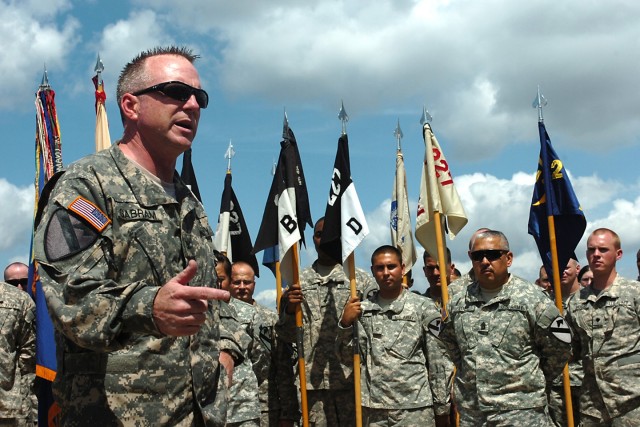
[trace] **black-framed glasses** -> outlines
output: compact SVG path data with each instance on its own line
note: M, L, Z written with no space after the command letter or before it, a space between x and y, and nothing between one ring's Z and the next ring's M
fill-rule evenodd
M488 250L482 250L474 251L470 253L470 257L472 261L482 261L485 257L489 261L494 261L500 258L500 257L505 254L509 252L505 250L495 249Z
M132 93L132 95L137 96L148 93L155 92L160 92L170 98L180 101L186 102L193 94L199 106L203 109L207 108L209 100L208 93L204 90L199 88L195 88L183 82L177 81L169 81L154 85L150 87Z
M28 284L28 278L21 278L19 279L9 279L5 280L5 282L11 285L16 287L19 285L24 288L26 288Z

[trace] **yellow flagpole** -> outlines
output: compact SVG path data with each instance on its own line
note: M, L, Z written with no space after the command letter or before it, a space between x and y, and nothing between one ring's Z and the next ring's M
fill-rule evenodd
M295 317L297 333L298 371L299 369L301 407L303 427L308 427L309 423L308 412L306 370L304 354L303 335L303 321L301 304L298 304L295 313ZM291 249L292 251L292 274L294 283L300 286L299 267L299 260L298 245L294 244Z
M356 420L356 427L362 427L362 413L361 390L361 364L359 347L358 326L357 319L353 326L353 363L354 385L355 412ZM352 298L357 296L356 280L354 254L353 252L347 257L350 285L350 293Z
M564 311L562 299L560 280L560 274L556 240L555 223L553 215L549 215L547 218L548 222L549 236L552 262L553 278L555 301L556 306L561 314L564 315ZM563 385L565 401L565 407L568 427L574 427L573 410L573 405L571 395L570 381L568 363L563 367Z
M437 256L440 274L442 301L442 306L445 310L448 303L448 287L446 271L446 257L441 219L441 213L438 211L434 211L434 220L437 249Z

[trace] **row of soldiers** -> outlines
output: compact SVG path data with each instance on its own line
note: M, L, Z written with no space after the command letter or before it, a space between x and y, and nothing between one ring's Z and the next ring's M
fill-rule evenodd
M300 273L300 285L292 285L284 294L278 319L271 334L267 328L246 327L249 318L258 316L255 306L231 301L234 311L225 306L231 292L218 288L211 227L203 207L175 171L176 159L193 145L202 111L210 100L201 84L191 49L171 46L143 51L124 66L117 83L117 100L124 129L122 138L109 149L81 159L50 179L43 191L35 220L33 250L49 314L55 328L57 370L52 392L61 411L56 416L62 425L223 426L237 414L227 388L252 356L248 334L256 345L271 341L290 361L292 344L298 339L293 315L299 307L303 315L302 348L307 366L308 424L319 426L354 425L353 336L357 337L362 360L363 421L368 425L446 425L449 421L453 368L457 368L453 393L462 426L549 425L546 388L558 375L571 354L583 363L584 375L580 404L582 425L639 425L640 391L635 383L639 358L637 283L616 276L615 263L622 255L619 239L611 230L598 229L588 238L587 257L594 277L591 285L569 300L566 319L537 286L508 273L513 259L506 236L497 231L485 230L473 236L469 252L474 270L453 291L443 317L432 301L402 288L404 269L398 249L386 245L373 252L371 273L355 271L361 299L350 298L348 281L341 266L318 250L318 260ZM281 407L257 406L271 425L295 422L285 409L293 401L290 378L282 387ZM314 227L314 243L318 246L323 226L322 219ZM246 279L239 275L236 296L241 300ZM271 326L276 317L261 314L259 325ZM258 423L255 411L248 423ZM241 386L238 395L253 389Z
M310 418L317 425L353 425L352 340L355 324L362 361L361 390L363 425L452 425L452 402L457 410L460 426L509 426L518 423L534 426L562 426L568 424L562 385L562 370L569 361L574 425L593 426L623 426L640 425L640 390L637 386L640 328L638 305L640 293L639 283L617 275L615 262L622 257L620 239L614 231L602 227L592 232L587 241L586 257L593 276L591 285L581 288L577 279L580 268L572 259L563 274L563 315L541 288L508 272L514 259L506 236L497 230L480 229L471 237L468 254L472 262L472 270L449 285L449 305L442 311L441 274L449 280L455 269L447 251L447 267L440 269L434 256L424 253L424 271L430 285L424 296L403 289L402 278L405 272L400 252L392 246L381 246L371 256L371 271L376 283L362 270L355 270L362 298L350 298L347 280L341 267L324 254L316 241L318 260L301 274L301 287L293 286L286 293L278 330L293 332L293 315L296 304L301 304L304 320L304 341L310 381L307 386ZM320 219L313 231L318 240L324 224Z

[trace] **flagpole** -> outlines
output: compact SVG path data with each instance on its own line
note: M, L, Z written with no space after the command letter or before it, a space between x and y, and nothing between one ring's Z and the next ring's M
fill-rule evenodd
M446 271L447 265L445 257L445 251L444 234L442 226L442 218L439 210L435 209L434 211L434 222L437 252L436 254L438 262L440 274L441 288L442 308L446 312L448 301L448 281ZM423 107L423 114L420 122L423 126L423 135L424 133L424 128L428 126L430 139L433 134L430 125L432 118L424 105ZM427 153L426 156L433 156L433 153Z
M396 139L397 149L397 157L402 155L401 140L404 136L400 127L399 119L398 117L396 129L394 131L394 135ZM402 284L405 289L409 288L408 281L407 272L403 273ZM396 179L396 195L399 194L399 186L404 185ZM393 243L397 246L397 242L391 242ZM397 170L396 173L397 175Z
M309 423L308 409L307 392L306 369L304 352L303 329L303 317L301 304L297 304L295 312L297 349L298 355L298 366L300 382L300 390L301 408L303 423L303 427L308 427ZM291 247L292 253L292 273L294 284L300 286L299 267L299 258L298 245L296 244ZM279 273L279 266L277 270Z
M353 325L353 363L355 406L356 426L361 427L362 425L362 413L361 390L361 364L359 347L358 328L358 322L356 321ZM347 257L347 264L349 273L350 287L350 293L352 298L357 297L356 277L354 255L354 251Z
M547 200L546 206L552 267L552 273L555 299L555 303L561 315L564 315L564 309L563 305L560 281L560 274L557 247L555 225L555 221L549 201ZM568 427L574 427L573 408L569 370L568 363L563 367L563 388L565 400L565 407ZM541 134L540 137L543 175L542 179L547 180L552 179L547 170L548 160L548 154ZM544 122L542 109L547 103L538 86L537 95L533 105L538 111L538 120L540 124ZM550 180L545 183L550 185Z
M357 321L352 325L353 333L353 338L352 342L353 350L353 363L354 385L354 395L356 427L362 427L362 413L361 390L361 364L359 346L359 338L358 323ZM350 286L350 294L352 298L357 296L357 292L355 270L354 252L351 252L346 259L349 274ZM338 117L341 122L342 135L347 135L347 123L349 118L344 107L343 101L341 101L341 106Z

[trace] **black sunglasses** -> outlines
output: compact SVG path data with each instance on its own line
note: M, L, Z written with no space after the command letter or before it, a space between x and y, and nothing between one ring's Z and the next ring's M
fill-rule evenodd
M505 250L495 249L488 250L482 250L474 251L470 253L470 257L472 261L482 261L485 257L489 261L494 261L500 258L500 257L505 254L509 252Z
M5 280L5 282L13 286L17 286L16 287L19 285L23 287L24 289L28 284L28 278L22 278L18 279L11 279Z
M157 91L173 99L180 101L185 102L194 94L199 107L203 109L207 108L209 100L208 94L205 90L193 87L185 83L178 81L170 81L157 84L142 90L132 93L132 95L137 96L148 93Z

